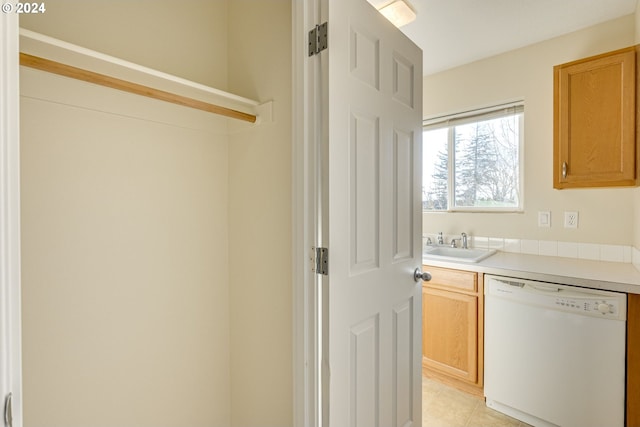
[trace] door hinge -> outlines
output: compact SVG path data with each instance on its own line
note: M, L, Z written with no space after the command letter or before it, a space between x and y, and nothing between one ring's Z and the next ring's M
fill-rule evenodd
M321 247L312 247L312 271L317 274L324 275L328 275L328 249Z
M320 25L316 25L309 33L308 44L308 56L312 56L317 54L326 49L328 44L328 23L326 22Z

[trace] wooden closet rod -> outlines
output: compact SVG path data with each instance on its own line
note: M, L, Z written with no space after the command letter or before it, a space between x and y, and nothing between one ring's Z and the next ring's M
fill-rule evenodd
M168 102L179 105L201 110L220 115L253 123L256 123L256 116L213 104L208 103L194 99L116 78L82 69L39 57L20 52L20 65L60 75L119 90Z

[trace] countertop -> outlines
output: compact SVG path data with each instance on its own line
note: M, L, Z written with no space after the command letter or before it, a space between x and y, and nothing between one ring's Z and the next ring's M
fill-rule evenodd
M633 264L558 257L544 256L504 252L496 252L495 254L477 263L441 261L430 258L423 258L423 265L449 268L535 280L605 290L636 294L640 294L640 272Z

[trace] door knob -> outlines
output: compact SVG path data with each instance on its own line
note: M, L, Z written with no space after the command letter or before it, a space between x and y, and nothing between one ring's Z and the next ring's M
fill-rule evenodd
M432 275L428 272L422 272L422 268L416 268L413 275L414 279L415 282L424 281L429 281L432 279Z

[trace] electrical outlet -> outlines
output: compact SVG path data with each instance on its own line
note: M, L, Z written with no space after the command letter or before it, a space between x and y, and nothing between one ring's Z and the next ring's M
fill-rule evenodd
M564 215L564 227L567 228L578 228L578 224L579 220L578 212L565 212Z

